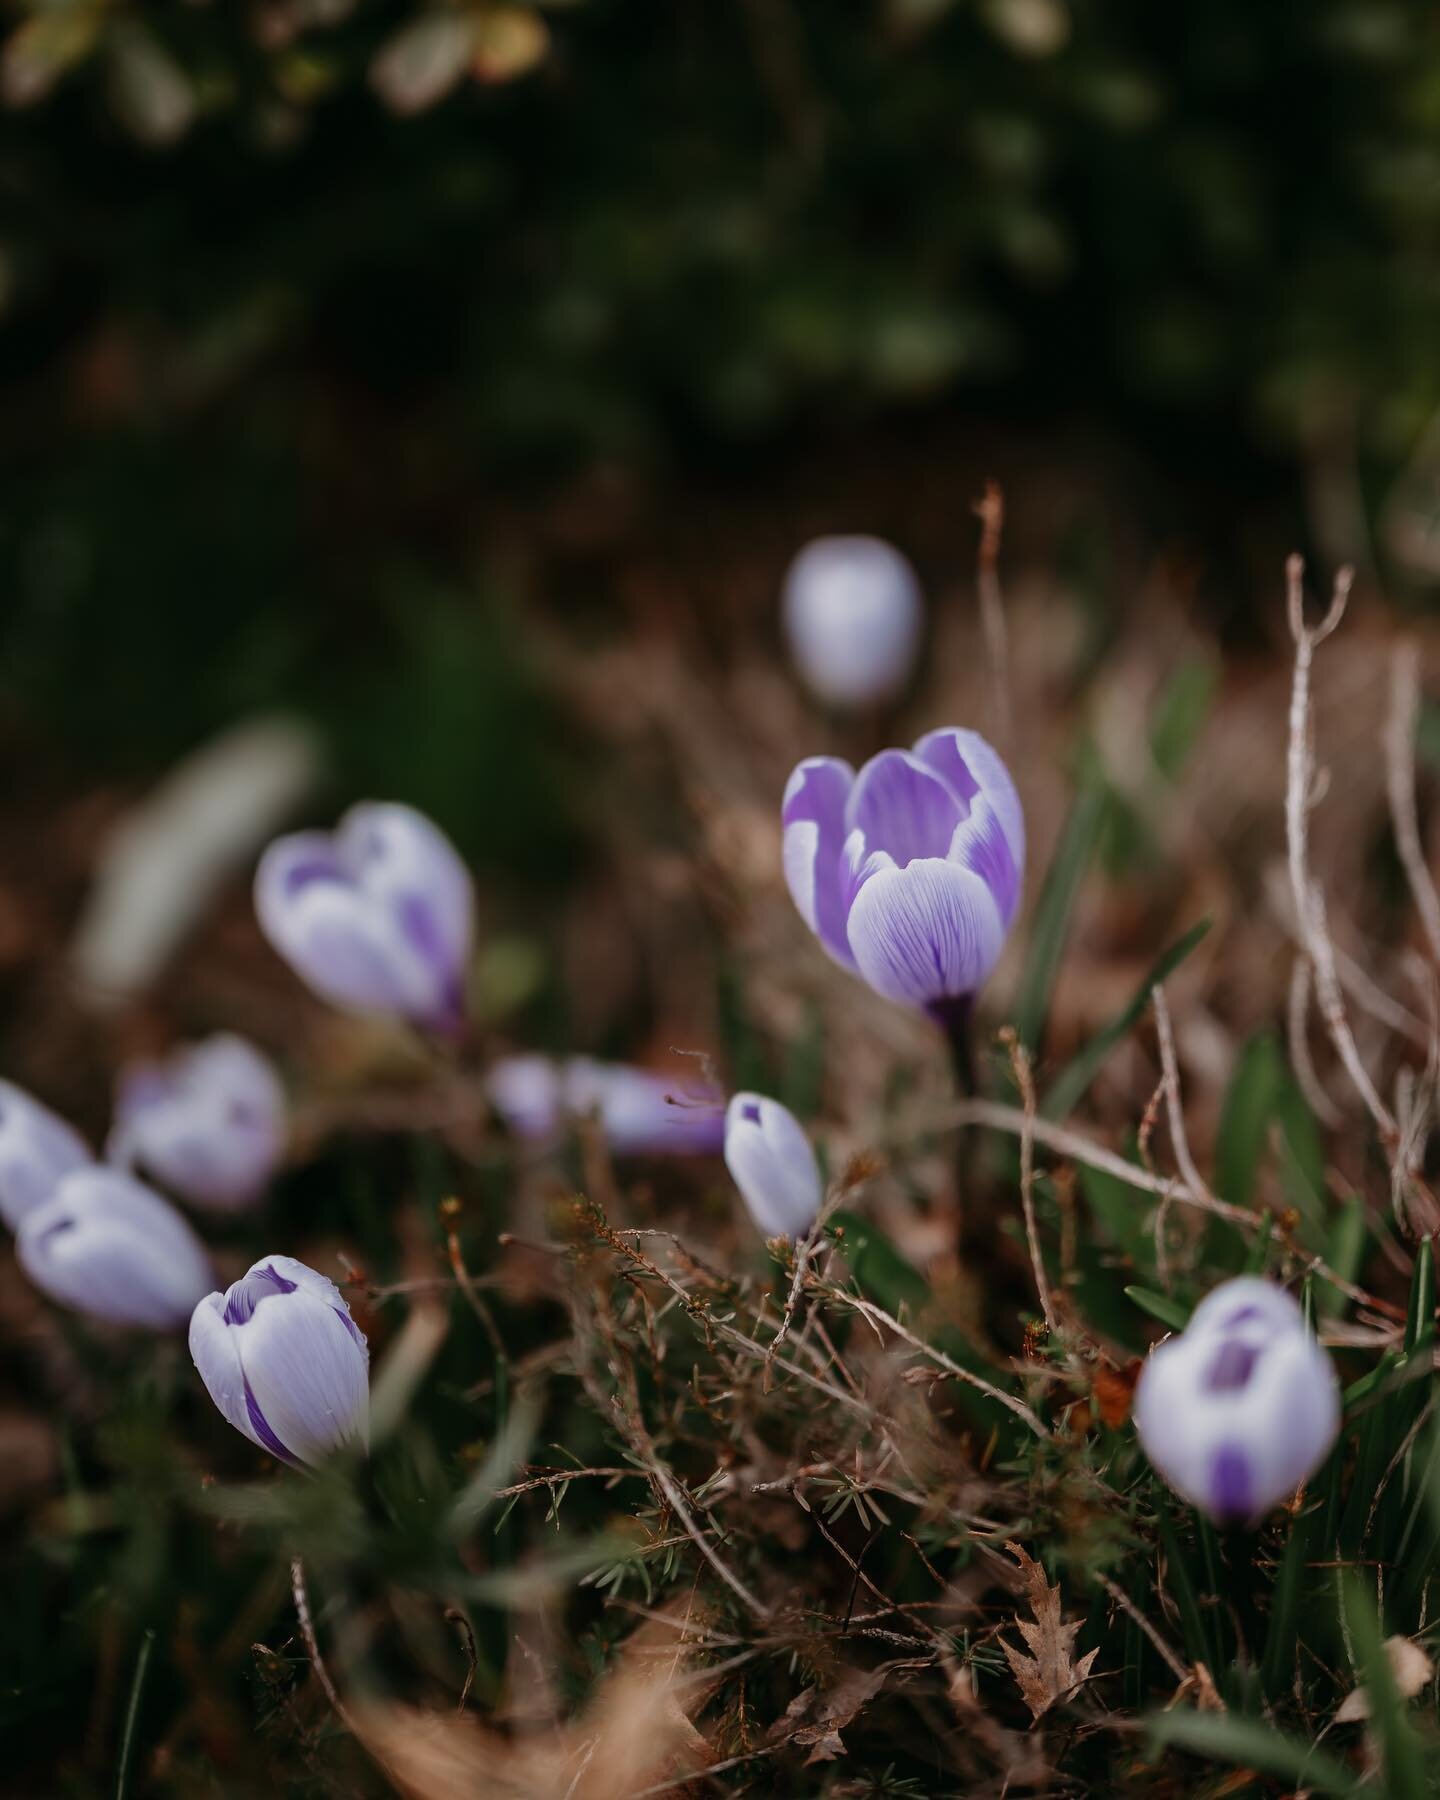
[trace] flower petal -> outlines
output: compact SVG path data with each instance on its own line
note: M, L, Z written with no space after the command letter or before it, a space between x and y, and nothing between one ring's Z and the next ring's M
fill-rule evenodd
M225 1296L215 1291L200 1301L192 1316L189 1332L189 1347L193 1362L215 1405L227 1422L258 1445L262 1442L250 1421L245 1396L245 1385L236 1332L224 1322Z
M7 1081L0 1081L0 1218L14 1232L25 1215L50 1197L62 1176L93 1161L92 1154L82 1138L64 1120L20 1088Z
M873 705L891 696L903 685L914 663L924 619L918 580L908 560L891 545L875 537L848 535L816 539L798 553L785 576L782 606L784 623L794 660L806 683L821 700L837 706Z
M278 1442L298 1460L315 1465L344 1442L368 1443L368 1361L363 1340L347 1314L340 1314L322 1293L309 1286L260 1299L248 1323L230 1328L238 1337L240 1362L255 1411ZM260 1423L251 1412L251 1421L260 1432Z
M881 995L913 1005L925 1006L975 993L993 970L1004 943L1004 927L993 894L979 875L957 864L926 858L902 868L879 867L864 880L850 910L848 926L850 944L860 973Z
M949 850L948 859L972 870L982 878L993 897L1007 932L1012 923L1019 903L1021 883L1004 830L995 809L984 796L977 795L971 802L969 816L957 828Z
M726 1112L724 1154L727 1166L755 1222L766 1237L803 1235L813 1224L823 1198L823 1184L813 1148L795 1116L779 1102L744 1091L732 1097Z
M848 797L845 818L847 833L862 832L868 853L885 852L902 868L916 859L945 858L967 808L942 778L907 750L887 750L870 759L861 770Z
M829 953L846 967L854 967L845 931L845 899L841 889L840 866L846 834L845 807L856 777L852 766L839 758L818 757L805 760L794 770L787 784L782 808L784 876L798 910Z
M109 1322L166 1331L188 1323L196 1305L213 1283L213 1274L202 1243L177 1210L159 1196L120 1171L95 1165L74 1171L61 1180L50 1200L26 1215L16 1239L17 1256L33 1282L54 1299Z
M1023 878L1026 853L1026 840L1023 809L1011 775L1002 758L978 732L956 727L945 727L927 733L914 746L914 755L944 778L959 798L968 803L978 794L988 800L1001 823L1018 877Z

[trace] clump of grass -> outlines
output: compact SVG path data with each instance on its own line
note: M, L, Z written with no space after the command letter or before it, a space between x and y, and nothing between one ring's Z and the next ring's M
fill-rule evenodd
M1070 1030L1055 1020L1096 867L1156 855L1154 792L1086 760L1036 902L1012 1001L983 1041L981 1092L951 1099L919 1064L940 1051L918 1036L884 1048L909 1075L871 1082L867 1109L835 1110L828 1199L806 1240L763 1248L739 1234L713 1177L669 1166L617 1171L593 1128L548 1164L516 1154L455 1069L333 1109L310 1146L323 1199L313 1229L373 1258L347 1285L377 1344L373 1457L307 1477L264 1471L203 1412L180 1356L155 1355L117 1372L77 1333L67 1380L99 1401L67 1437L66 1492L33 1520L40 1567L21 1606L61 1593L108 1686L93 1704L93 1743L117 1743L120 1787L198 1793L229 1763L295 1792L611 1797L690 1793L912 1796L1276 1791L1417 1797L1433 1788L1436 1698L1430 1656L1440 1512L1432 1220L1424 1160L1440 1055L1432 1026L1434 941L1412 1007L1338 948L1325 890L1311 692L1317 653L1342 622L1346 584L1322 624L1307 626L1292 564L1293 674L1285 802L1290 1004L1239 1043L1220 1106L1196 1104L1181 1069L1206 1057L1205 1011L1235 919L1173 918L1102 1015ZM1294 1287L1346 1382L1342 1435L1317 1476L1253 1531L1221 1534L1161 1485L1134 1440L1128 1408L1141 1358L1220 1278L1258 1271ZM1413 754L1418 678L1402 650L1383 762L1399 864L1426 934L1439 914L1421 845ZM727 989L727 1054L782 1087L814 1086L804 1018L764 1022L753 978ZM746 792L707 789L690 765L711 857L744 838ZM1184 755L1168 703L1156 777L1171 795ZM870 1005L822 971L816 1017ZM720 907L735 943L747 941L742 876ZM406 1197L392 1222L374 1225L377 1181ZM250 1670L250 1716L236 1699L237 1667ZM70 1767L82 1792L101 1758ZM353 1132L383 1120L383 1146ZM700 696L685 729L706 733Z

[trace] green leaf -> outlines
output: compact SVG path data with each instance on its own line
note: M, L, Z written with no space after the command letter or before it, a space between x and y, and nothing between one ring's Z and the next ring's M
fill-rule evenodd
M1357 1781L1341 1763L1305 1742L1287 1736L1258 1721L1227 1714L1175 1711L1148 1720L1151 1743L1158 1748L1177 1748L1206 1759L1290 1780L1313 1793L1348 1796L1360 1792Z
M1216 683L1216 670L1212 664L1196 660L1186 663L1175 671L1155 707L1151 722L1150 739L1152 753L1158 769L1171 782L1177 780L1205 722Z
M1205 918L1196 924L1158 958L1123 1009L1110 1020L1063 1069L1043 1099L1040 1109L1042 1116L1052 1119L1064 1119L1081 1099L1112 1050L1130 1033L1149 1005L1151 990L1161 983L1181 965L1209 931L1211 922Z
M860 1215L844 1208L831 1215L830 1232L839 1243L861 1293L898 1318L904 1309L913 1316L931 1301L931 1289L923 1277L878 1228Z
M1032 925L1025 966L1016 1003L1016 1029L1022 1043L1034 1052L1042 1037L1054 982L1062 959L1071 911L1082 881L1099 844L1108 808L1108 793L1097 767L1086 767L1040 893Z
M1189 1311L1167 1296L1139 1286L1127 1286L1124 1291L1134 1303L1172 1329L1178 1331L1183 1330L1188 1322Z
M1351 1572L1341 1571L1344 1615L1353 1641L1357 1674L1369 1697L1371 1729L1380 1747L1387 1800L1426 1800L1427 1788L1422 1747L1394 1681L1384 1643L1380 1619L1365 1582Z
M1332 1220L1324 1259L1339 1277L1353 1283L1357 1278L1363 1259L1367 1235L1365 1204L1362 1196L1355 1195ZM1317 1297L1317 1307L1323 1317L1335 1317L1348 1303L1349 1296L1320 1276L1322 1288Z

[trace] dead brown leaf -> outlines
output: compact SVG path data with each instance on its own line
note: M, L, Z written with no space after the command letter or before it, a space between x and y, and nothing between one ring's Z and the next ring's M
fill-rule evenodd
M1048 1584L1043 1567L1012 1540L1005 1545L1019 1566L1027 1601L1036 1619L1033 1624L1016 1617L1015 1623L1032 1653L1028 1657L1001 1637L999 1641L1034 1719L1038 1720L1053 1706L1073 1694L1085 1680L1099 1650L1091 1650L1077 1660L1073 1656L1074 1639L1081 1625L1078 1619L1067 1624L1062 1616L1060 1587Z
M1096 1406L1106 1426L1112 1429L1120 1429L1129 1418L1134 1390L1142 1363L1137 1359L1120 1370L1114 1370L1101 1366L1096 1370L1092 1384L1092 1391Z

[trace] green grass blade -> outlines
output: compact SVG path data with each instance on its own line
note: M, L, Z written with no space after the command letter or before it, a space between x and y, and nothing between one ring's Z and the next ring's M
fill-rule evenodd
M1257 1720L1222 1714L1178 1711L1159 1715L1149 1721L1150 1740L1155 1747L1180 1749L1201 1758L1286 1779L1316 1794L1354 1796L1361 1791L1355 1779L1341 1763L1305 1742L1287 1736Z
M1354 1646L1358 1677L1364 1685L1370 1702L1370 1723L1381 1752L1387 1800L1426 1800L1427 1788L1422 1747L1396 1686L1385 1649L1378 1614L1366 1585L1359 1578L1342 1571L1344 1612Z
M125 1800L135 1732L141 1700L155 1638L154 1629L147 1629L142 1638L128 1700L116 1768L115 1800Z
M1157 959L1124 1008L1107 1023L1063 1069L1043 1099L1040 1109L1042 1116L1053 1119L1064 1119L1082 1098L1112 1050L1129 1035L1148 1007L1151 990L1182 964L1210 930L1211 921L1203 918Z
M1189 1311L1167 1296L1146 1288L1132 1285L1125 1288L1126 1295L1137 1305L1173 1330L1182 1331L1188 1322Z
M1085 771L1041 890L1031 929L1027 958L1016 1003L1015 1022L1020 1040L1033 1052L1042 1037L1053 985L1061 962L1072 908L1084 876L1099 845L1107 811L1108 792L1097 769L1090 768Z

